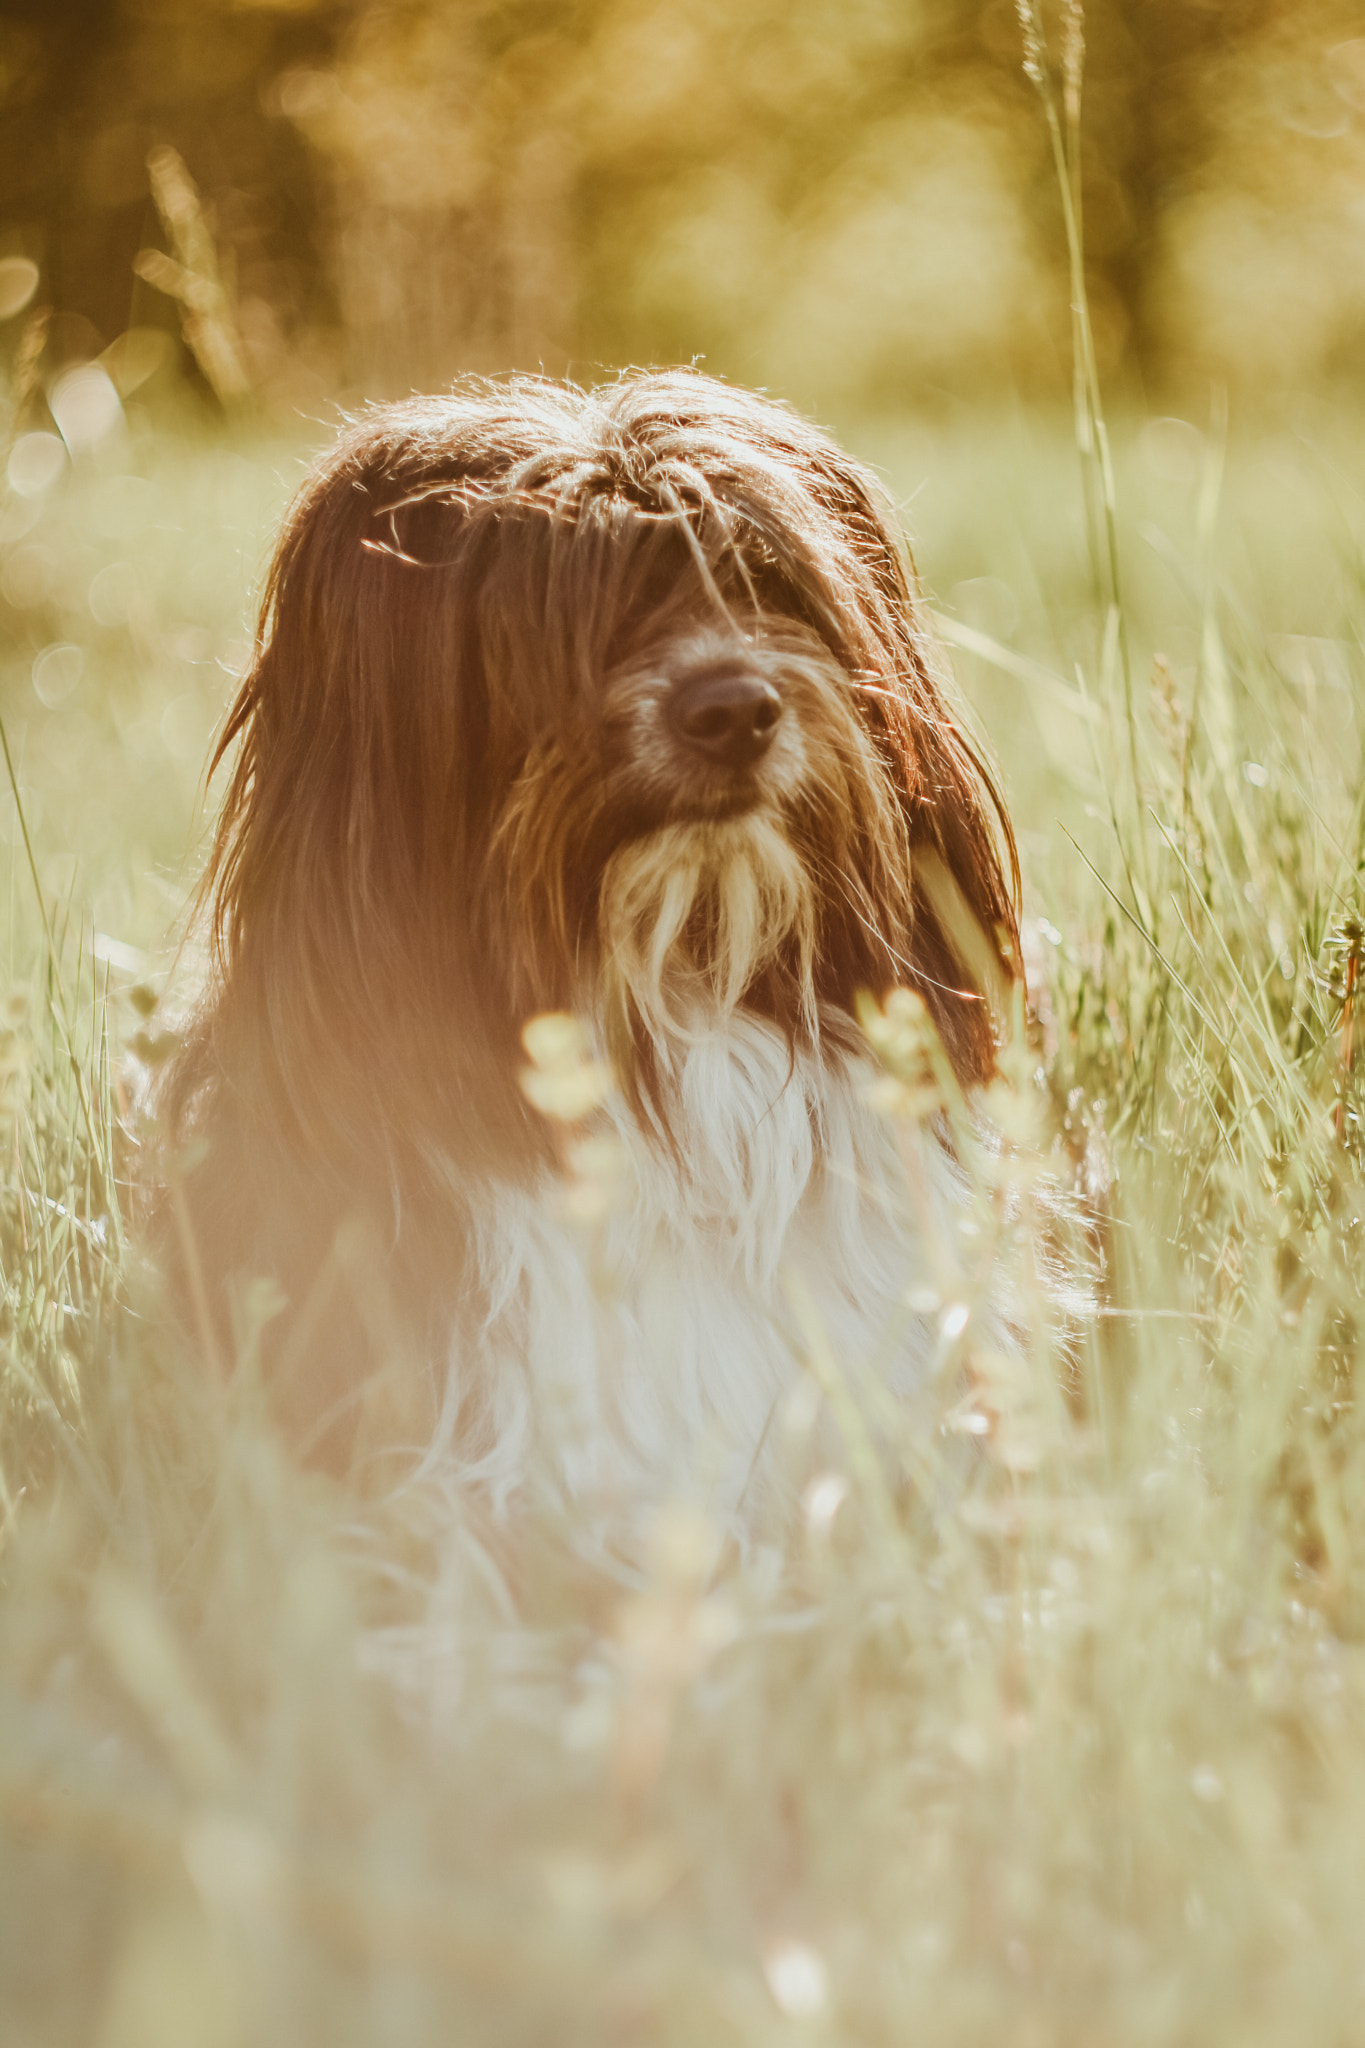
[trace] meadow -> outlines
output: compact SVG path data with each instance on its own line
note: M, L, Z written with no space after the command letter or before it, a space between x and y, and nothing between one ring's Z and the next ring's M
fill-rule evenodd
M321 429L215 425L165 392L76 458L21 441L0 512L0 703L14 780L0 819L0 2039L11 2048L226 2048L440 2044L1015 2043L1020 2048L1355 2042L1365 2021L1365 1426L1354 1388L1362 1341L1362 1094L1356 1056L1361 926L1365 421L1320 399L1244 414L1115 421L1118 594L1092 545L1071 419L1015 408L841 424L899 497L946 648L1003 771L1021 835L1032 1018L1019 1017L991 1108L1016 1145L981 1189L943 1274L941 1367L926 1416L869 1427L815 1327L785 1429L796 1461L822 1403L839 1423L845 1455L809 1477L793 1538L736 1559L692 1502L662 1503L648 1561L608 1573L549 1523L521 1532L513 1596L451 1504L393 1470L343 1483L302 1468L272 1431L248 1318L230 1374L167 1323L127 1197L137 1158L130 1092L175 1020L173 958L213 796L201 772L242 660L274 523ZM972 1291L1015 1203L1027 1215L1037 1158L1095 1217L1098 1301L1069 1356L1041 1341L1027 1369L973 1352ZM912 1016L868 1016L895 1116L925 1115L936 1084Z

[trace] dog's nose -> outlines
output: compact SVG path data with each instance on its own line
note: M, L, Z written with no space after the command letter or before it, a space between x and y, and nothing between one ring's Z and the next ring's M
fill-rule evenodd
M758 760L768 749L782 714L782 700L772 685L750 670L728 669L720 673L710 673L683 684L676 691L670 708L674 726L689 746L718 763L733 768L747 767Z

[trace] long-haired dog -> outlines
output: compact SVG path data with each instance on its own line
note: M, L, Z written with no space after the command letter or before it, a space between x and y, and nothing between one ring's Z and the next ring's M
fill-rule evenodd
M365 412L318 463L289 514L266 590L258 645L214 758L236 755L204 886L213 975L161 1098L170 1143L188 1160L181 1189L204 1299L227 1326L246 1279L273 1278L289 1302L270 1363L280 1410L316 1450L343 1455L378 1364L406 1388L397 1428L504 1501L538 1477L567 1500L631 1501L708 1477L732 1503L744 1493L800 1349L782 1276L794 1270L837 1347L912 1390L928 1345L902 1314L890 1357L884 1342L916 1271L916 1201L951 1201L952 1163L929 1137L917 1196L886 1120L869 1104L854 1003L902 985L920 992L961 1084L983 1083L996 1063L982 946L1008 986L1016 971L1017 859L1002 798L948 699L904 547L873 477L787 408L692 372L627 376L593 393L536 379L474 386ZM604 1116L615 1130L621 1182L594 1259L563 1202L561 1137L521 1088L526 1020L570 1012L616 1078Z

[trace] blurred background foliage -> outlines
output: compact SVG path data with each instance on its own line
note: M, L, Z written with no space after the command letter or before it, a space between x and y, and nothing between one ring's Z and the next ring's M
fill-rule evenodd
M1071 420L1067 265L1057 188L1012 0L275 0L0 0L0 706L15 775L0 788L0 2030L2 2048L328 2048L816 2042L1243 2048L1361 2041L1365 1896L1365 1173L1360 998L1365 899L1365 456L1365 23L1356 0L1090 0L1082 135L1089 292L1113 431L1119 577L1096 572ZM1072 1412L1046 1373L992 1393L1036 1471L959 1409L956 1368L938 1383L956 1418L944 1463L905 1462L926 1513L885 1525L853 1466L814 1483L789 1583L764 1547L706 1597L676 1542L637 1589L569 1576L557 1527L531 1528L517 1564L523 1624L466 1551L450 1501L401 1484L377 1504L296 1470L266 1426L250 1344L227 1383L162 1331L150 1281L106 1201L136 1067L166 1046L193 949L172 969L211 739L249 654L250 608L281 508L340 403L519 365L592 377L620 362L696 356L830 419L908 505L941 632L1008 778L1027 875L1025 943L1057 1129L1051 1160L1091 1207L1111 1264ZM663 1701L673 1729L651 1802L626 1810L621 1774Z
M837 421L994 395L1061 390L1069 357L1065 255L1045 131L1022 68L1013 0L17 0L0 16L0 260L38 265L48 374L111 349L121 389L192 367L181 340L175 225L153 198L148 154L172 145L203 195L242 378L271 409L439 385L462 370L536 366L585 375L621 363L702 356L713 370L772 388ZM1085 219L1091 301L1102 370L1136 399L1297 389L1354 376L1365 331L1365 43L1358 0L1097 0L1087 9Z

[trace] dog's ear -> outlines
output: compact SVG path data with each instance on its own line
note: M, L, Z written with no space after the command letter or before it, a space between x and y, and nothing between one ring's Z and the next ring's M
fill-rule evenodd
M436 400L376 410L351 428L312 473L287 517L265 592L255 653L226 723L212 766L236 751L198 906L212 933L216 982L201 1025L168 1079L165 1103L171 1128L191 1120L196 1095L252 1123L263 1146L278 1138L349 1180L402 1181L395 1150L515 1158L528 1122L507 1072L514 1021L497 1019L487 961L474 959L471 835L487 795L481 667L464 584L478 572L467 543L479 467L497 461L472 434L467 479L458 402Z
M212 767L238 746L214 860L218 911L232 913L243 896L258 904L314 888L329 868L327 897L334 913L358 920L367 944L374 936L372 912L443 852L428 836L452 828L461 811L442 784L468 769L461 727L459 609L447 601L461 512L450 491L424 499L422 450L400 414L396 420L371 419L347 435L308 481L287 518L267 584L254 660L223 730Z
M909 960L958 1074L968 1085L989 1078L995 1067L996 1025L1021 970L1018 928L1020 875L1016 842L1000 782L981 745L970 734L945 655L932 631L910 550L891 503L872 473L816 432L806 447L808 489L824 515L819 579L846 667L875 677L877 689L858 693L858 705L888 764L903 808L911 855L914 898Z

